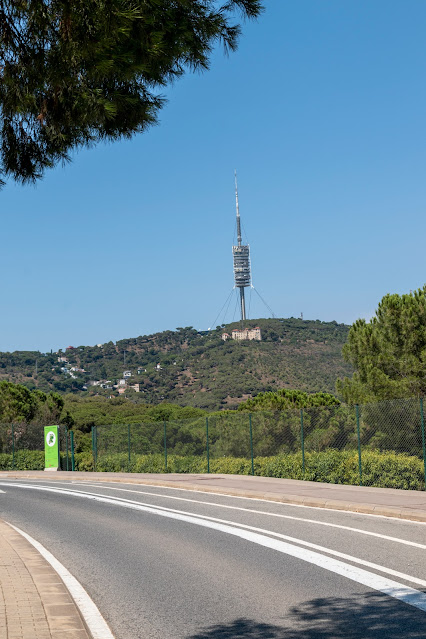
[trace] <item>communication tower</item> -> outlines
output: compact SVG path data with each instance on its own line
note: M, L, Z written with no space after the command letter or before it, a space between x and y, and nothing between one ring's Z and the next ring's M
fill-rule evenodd
M242 242L238 195L237 176L235 170L235 184L236 206L237 236L237 245L232 247L234 276L235 287L239 289L240 297L241 315L241 319L243 322L246 318L245 298L244 288L249 287L251 283L250 252L249 245L243 245Z

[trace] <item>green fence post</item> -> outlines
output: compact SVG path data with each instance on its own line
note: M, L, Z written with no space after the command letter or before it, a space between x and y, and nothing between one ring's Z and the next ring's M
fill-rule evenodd
M92 448L93 466L93 467L94 472L96 467L95 464L95 439L94 441L95 434L95 430L94 432L95 427L93 425L91 429L92 441Z
M130 424L128 424L128 472L130 472L131 456L131 431Z
M65 435L66 453L66 470L69 471L69 457L68 438L68 429L69 428L65 427Z
M300 412L301 432L301 441L302 461L302 467L303 475L305 472L305 459L304 438L304 424L303 409L301 409Z
M357 430L358 452L359 473L360 479L360 486L362 486L362 470L361 449L360 431L359 412L359 405L357 404L355 405L356 411L356 418Z
M14 429L14 425L12 422L12 469L15 470L15 440Z
M250 439L251 459L251 474L254 475L254 465L253 446L253 442L252 423L252 416L253 415L249 414L249 421Z
M94 427L95 441L95 459L94 457L95 465L95 473L97 469L97 455L98 451L97 444L97 426Z
M210 473L210 467L209 448L209 426L208 417L206 417L206 442L207 462L207 472Z
M71 449L71 461L72 471L76 470L75 469L74 449L74 434L72 430L70 431Z
M426 489L426 451L425 432L424 417L423 402L423 398L421 398L420 401L421 424L422 436L423 460L424 462L424 469L425 487L425 491Z
M166 429L167 424L165 420L164 423L164 450L165 466L165 470L166 474L168 472L167 459L167 427Z

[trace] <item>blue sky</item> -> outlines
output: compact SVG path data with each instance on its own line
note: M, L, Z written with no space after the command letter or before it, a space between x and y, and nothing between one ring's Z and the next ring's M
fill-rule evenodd
M251 247L254 285L278 317L298 317L351 323L359 317L370 317L384 294L409 292L425 283L426 183L426 38L426 3L422 0L266 0L266 11L257 23L246 23L238 51L227 58L220 49L215 52L209 72L186 76L165 92L169 102L160 114L160 124L134 140L79 151L71 164L51 170L36 187L9 184L0 192L2 296L0 320L0 350L46 350L104 342L189 325L202 330L210 327L233 287L231 248L235 224L233 172L237 167L242 221ZM253 294L251 317L270 316L258 298ZM233 320L234 302L224 320Z

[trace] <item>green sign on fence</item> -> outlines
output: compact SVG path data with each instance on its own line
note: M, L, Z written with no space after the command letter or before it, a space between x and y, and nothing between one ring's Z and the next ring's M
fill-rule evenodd
M44 427L45 455L45 470L59 470L59 427L56 425L52 426Z

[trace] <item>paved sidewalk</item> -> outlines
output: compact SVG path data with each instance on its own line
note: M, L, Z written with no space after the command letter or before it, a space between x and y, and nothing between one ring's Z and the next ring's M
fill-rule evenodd
M5 639L89 639L90 636L86 630L77 608L68 591L60 578L50 565L25 538L0 519L0 638Z
M0 479L7 478L54 480L69 480L144 484L180 488L205 492L217 492L229 495L264 499L279 502L381 515L417 521L426 522L426 492L383 488L340 485L308 481L237 475L193 474L163 474L70 472L60 471L53 473L46 473L42 471L0 471Z

